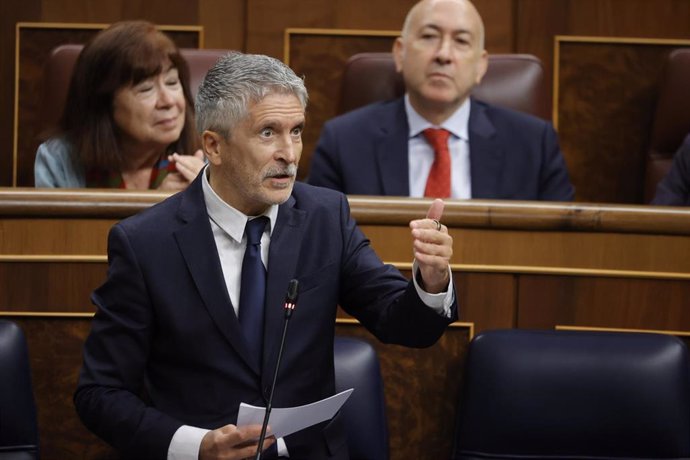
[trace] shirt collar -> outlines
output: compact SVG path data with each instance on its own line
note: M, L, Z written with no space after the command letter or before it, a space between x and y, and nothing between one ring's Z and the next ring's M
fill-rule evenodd
M450 131L454 136L464 140L469 140L468 132L468 128L470 109L470 98L468 97L458 109L446 120L442 123L440 127ZM405 108L409 126L409 136L412 138L420 134L424 129L431 128L440 128L432 124L421 116L412 106L409 100L409 95L405 94L404 98Z
M242 239L247 221L259 216L248 216L228 204L220 198L212 188L208 180L208 166L206 166L202 175L202 188L206 207L210 219L215 223L233 239L239 243ZM262 215L268 217L270 222L269 227L269 235L271 234L276 222L279 205L271 205Z

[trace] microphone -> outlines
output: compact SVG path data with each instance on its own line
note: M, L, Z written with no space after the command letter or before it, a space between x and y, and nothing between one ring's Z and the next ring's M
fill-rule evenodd
M290 319L296 306L298 297L298 279L292 279L289 283L286 295L284 307L284 326L281 340L273 380L270 389L269 397L264 417L256 454L255 460L261 460L262 446L264 442L271 411L272 407L272 401L284 347L285 340Z

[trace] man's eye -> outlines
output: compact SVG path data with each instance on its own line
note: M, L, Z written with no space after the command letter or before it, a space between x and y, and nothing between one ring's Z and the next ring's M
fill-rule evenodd
M430 40L435 39L439 37L439 33L437 31L433 30L427 30L429 29L422 31L421 30L420 35L419 35L421 39L426 40Z
M273 130L269 128L265 128L260 133L262 137L269 137L272 135L273 131Z
M295 136L300 136L303 130L303 128L301 127L296 127L298 128L293 128L293 130L291 132L292 135Z

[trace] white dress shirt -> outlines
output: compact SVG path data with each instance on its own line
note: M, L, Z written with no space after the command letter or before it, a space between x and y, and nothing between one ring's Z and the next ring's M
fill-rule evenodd
M409 100L409 96L405 94L404 101L409 127L408 154L409 176L409 189L411 197L423 197L427 179L435 157L433 148L425 139L423 131L428 128L442 128L448 130L451 134L448 141L451 160L451 198L466 199L471 198L470 152L468 128L470 109L470 99L468 98L453 115L439 126L432 124L415 111Z

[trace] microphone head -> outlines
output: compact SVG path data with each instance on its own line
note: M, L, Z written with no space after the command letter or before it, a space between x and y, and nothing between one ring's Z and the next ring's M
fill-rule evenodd
M289 283L289 284L287 292L286 301L293 304L296 304L298 297L299 284L297 279L292 279Z

